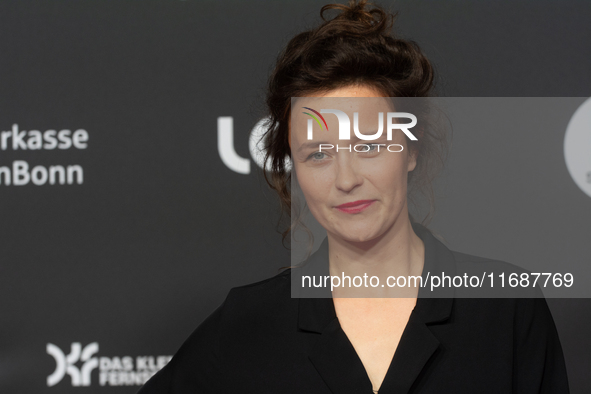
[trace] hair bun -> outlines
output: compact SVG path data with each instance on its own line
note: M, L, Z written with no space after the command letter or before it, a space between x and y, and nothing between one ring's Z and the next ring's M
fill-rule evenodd
M321 18L326 22L331 21L333 22L349 23L357 25L355 30L359 30L360 27L364 27L368 33L380 32L381 33L390 29L395 15L387 13L381 8L374 6L373 8L367 9L366 7L373 4L368 4L366 0L350 0L348 5L340 4L330 4L323 6L320 12ZM325 18L324 13L329 10L339 10L341 12L331 20Z

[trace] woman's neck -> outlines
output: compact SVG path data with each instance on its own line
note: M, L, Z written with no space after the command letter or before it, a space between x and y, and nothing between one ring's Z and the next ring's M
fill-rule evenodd
M408 216L402 215L402 217L394 223L392 227L380 237L367 242L350 242L332 234L328 233L329 249L329 260L330 276L344 279L343 287L333 290L333 295L355 297L405 297L418 292L418 288L410 288L402 289L391 286L386 282L390 276L397 277L421 276L424 263L424 245L422 241L414 232ZM347 288L350 276L352 281L355 276L362 278L364 283L358 287L353 283L353 288ZM379 278L379 285L376 286L377 280L370 281L372 276Z

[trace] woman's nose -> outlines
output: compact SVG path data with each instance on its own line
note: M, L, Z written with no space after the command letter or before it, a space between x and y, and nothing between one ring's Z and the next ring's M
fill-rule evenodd
M363 179L357 168L354 154L347 151L343 152L338 152L335 169L336 173L335 180L335 186L339 189L345 192L349 192L362 183Z

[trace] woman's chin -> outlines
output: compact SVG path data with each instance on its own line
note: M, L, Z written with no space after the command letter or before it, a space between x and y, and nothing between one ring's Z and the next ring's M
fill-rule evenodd
M361 243L371 241L378 237L379 235L378 233L371 231L356 231L358 232L337 233L337 237L338 236L345 241L353 243Z

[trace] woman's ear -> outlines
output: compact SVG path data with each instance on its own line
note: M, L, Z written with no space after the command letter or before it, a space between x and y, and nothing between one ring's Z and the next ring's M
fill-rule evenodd
M411 148L408 143L407 145L408 149L408 172L412 171L416 168L419 151L418 147L415 145ZM423 128L419 128L413 131L417 134L416 135L418 140L422 139L424 135L424 130Z
M409 149L408 158L408 163L407 170L408 172L412 171L416 168L418 152L416 149Z

